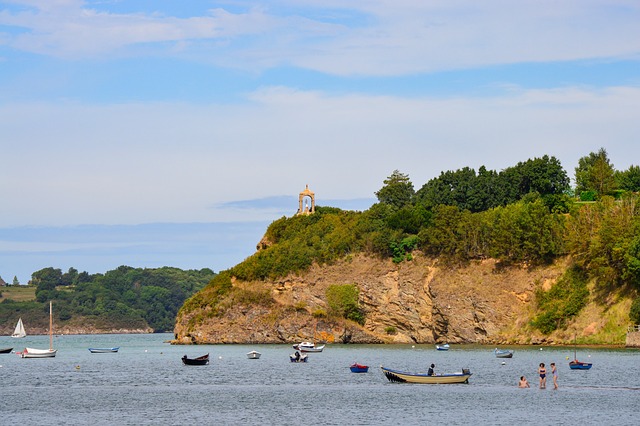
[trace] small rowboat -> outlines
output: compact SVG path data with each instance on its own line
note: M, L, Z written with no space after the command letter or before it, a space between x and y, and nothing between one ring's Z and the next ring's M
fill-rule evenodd
M188 358L185 354L182 358L182 362L186 365L207 365L209 362L209 354L208 354L195 358Z
M261 355L261 353L254 350L252 350L246 354L249 360L250 359L259 359Z
M5 349L0 349L0 354L11 353L11 350L12 352L13 348L3 348Z
M381 366L382 371L390 382L407 383L434 384L443 384L468 383L468 379L473 374L467 369L462 369L461 373L437 375L417 374L399 371L386 368Z
M114 353L118 352L119 348L120 347L114 347L110 348L88 348L88 350L92 353Z
M495 356L498 358L512 358L514 353L513 351L509 350L501 350L496 348L494 351Z
M450 347L449 344L445 344L443 345L436 345L436 349L440 351L448 351Z
M364 373L368 372L369 367L368 366L356 363L355 363L350 366L350 371L354 373Z

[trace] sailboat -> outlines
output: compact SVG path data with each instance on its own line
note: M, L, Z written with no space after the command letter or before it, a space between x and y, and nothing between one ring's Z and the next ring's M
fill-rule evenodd
M26 332L21 318L20 317L15 328L14 332L11 337L16 338L22 338L26 337Z
M592 363L588 363L579 361L577 360L576 349L576 339L574 335L574 359L569 363L570 369L575 370L587 370L591 368L592 367Z
M56 356L57 350L53 349L53 326L52 307L52 303L50 300L49 326L49 349L43 349L25 348L20 354L22 358L47 358Z

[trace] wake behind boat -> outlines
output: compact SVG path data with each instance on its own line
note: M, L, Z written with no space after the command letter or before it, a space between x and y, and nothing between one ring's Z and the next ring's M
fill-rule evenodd
M117 353L119 349L119 347L113 347L111 348L88 348L88 350L92 353Z
M407 383L432 384L443 384L468 383L468 379L472 374L469 369L462 369L462 373L457 373L437 375L418 374L400 371L387 368L381 366L382 371L390 382Z

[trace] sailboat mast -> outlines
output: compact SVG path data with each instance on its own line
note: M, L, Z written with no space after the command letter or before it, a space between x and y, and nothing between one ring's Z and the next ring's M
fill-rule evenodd
M50 301L50 317L49 326L50 348L48 349L52 350L53 348L53 343L52 345L53 340L52 325L52 301Z

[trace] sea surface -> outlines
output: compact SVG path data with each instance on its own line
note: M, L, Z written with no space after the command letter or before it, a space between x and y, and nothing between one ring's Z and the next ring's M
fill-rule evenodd
M578 347L578 359L594 363L590 371L570 371L567 359L573 357L573 347L508 347L515 350L513 359L497 359L493 353L494 346L452 345L450 351L436 351L434 345L327 345L323 353L311 354L307 364L290 364L288 355L294 351L290 345L219 345L173 346L165 342L173 337L169 334L140 335L79 335L57 336L54 341L58 356L48 359L23 359L13 353L0 355L0 424L5 425L96 425L111 424L134 425L257 425L397 425L434 424L463 425L502 424L640 425L640 350ZM459 372L464 366L473 372L469 384L429 385L389 383L381 372L380 365L400 370L425 373L430 363L435 363L437 373ZM48 336L29 336L21 340L1 336L0 348L14 347L17 352L25 347L48 348ZM559 389L554 391L550 377L546 390L538 389L537 367L540 362L558 364ZM210 353L211 361L208 366L184 366L180 358L184 355L194 357ZM352 374L348 366L355 362L370 365L369 373ZM88 347L120 347L119 353L91 354ZM524 374L531 383L531 389L519 389L516 382ZM253 349L263 353L259 360L248 360L245 354Z

